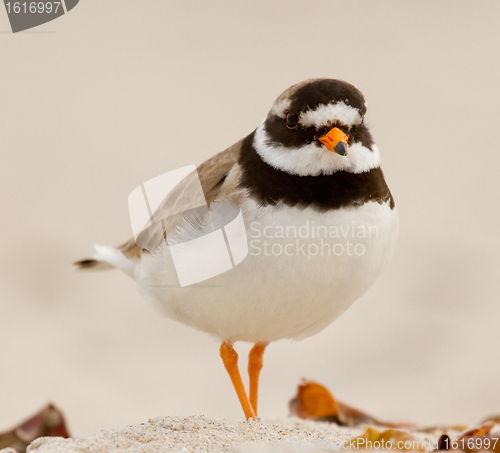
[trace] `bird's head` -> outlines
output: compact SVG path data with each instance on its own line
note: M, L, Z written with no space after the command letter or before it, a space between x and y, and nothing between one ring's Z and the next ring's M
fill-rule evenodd
M306 175L332 174L338 171L345 171L358 174L380 166L380 154L364 121L366 110L366 103L363 95L357 88L343 81L332 79L310 79L290 87L278 97L267 116L255 132L253 146L264 162L275 168L290 174L305 176Z

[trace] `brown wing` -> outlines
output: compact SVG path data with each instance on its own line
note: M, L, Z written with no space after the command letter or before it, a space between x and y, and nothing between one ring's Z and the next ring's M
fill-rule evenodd
M209 204L218 198L221 188L227 175L238 161L242 140L229 147L229 148L217 154L201 164L197 169L197 173L205 196L206 202ZM192 176L188 176L175 188L166 197L152 216L159 219L169 218L165 233L167 234L175 229L182 217L183 205L190 206L190 197L192 184L198 184L198 178L192 178ZM140 259L144 249L136 244L135 238L132 238L118 247L116 247L131 259ZM87 259L74 263L80 268L84 269L95 268L110 268L93 259ZM178 213L169 217L169 212Z

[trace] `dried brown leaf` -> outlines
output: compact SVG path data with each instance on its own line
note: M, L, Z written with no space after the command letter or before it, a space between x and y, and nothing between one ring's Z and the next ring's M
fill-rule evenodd
M333 396L326 388L319 384L311 381L309 382L303 381L298 387L298 392L295 398L290 401L290 409L294 415L305 419L309 418L318 419L322 419L330 417L336 417L339 415L339 411L337 403Z
M395 429L389 429L384 431L380 431L371 427L367 427L363 434L359 436L352 441L356 448L371 449L381 450L382 449L409 450L414 450L425 451L426 449L424 443L417 438L406 431Z
M53 405L49 404L39 412L9 431L0 434L0 449L11 447L21 453L25 452L28 445L34 440L39 437L60 437L69 438L70 436L67 429L62 412Z
M344 426L357 426L361 424L374 424L394 428L412 427L414 425L409 424L384 422L377 419L355 408L335 399L327 388L316 382L303 380L298 387L297 394L289 403L290 410L292 414L305 419L324 420L331 421Z
M489 434L492 429L495 425L495 421L489 421L485 422L479 426L463 433L459 438L459 440L464 438L482 436Z

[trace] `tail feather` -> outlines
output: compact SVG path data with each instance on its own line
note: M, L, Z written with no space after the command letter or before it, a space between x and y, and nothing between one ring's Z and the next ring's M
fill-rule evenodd
M137 259L130 259L120 250L113 247L106 246L94 245L97 253L95 254L94 258L81 260L75 263L78 269L87 270L100 270L116 268L133 277L134 273L134 268L138 261Z
M108 263L96 260L97 259L85 259L75 262L74 265L80 270L96 270L94 271L101 270L112 269L113 267Z

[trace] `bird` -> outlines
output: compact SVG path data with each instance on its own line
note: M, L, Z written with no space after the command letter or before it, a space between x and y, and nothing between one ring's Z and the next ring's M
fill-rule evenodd
M380 166L381 158L365 120L367 104L361 91L346 81L329 78L315 78L296 83L281 93L261 123L246 137L197 166L196 171L207 205L206 211L192 215L173 215L167 229L163 223L163 241L148 247L133 238L117 247L96 246L96 256L75 263L82 269L118 268L135 279L141 294L168 317L211 335L220 342L220 356L232 382L246 419L257 419L259 381L265 348L272 342L283 339L302 340L325 329L370 288L386 267L394 251L398 229L398 217L395 203ZM222 202L236 206L241 213L246 233L248 253L238 265L199 284L180 286L168 247L214 230L212 214ZM249 390L247 394L238 366L238 355L234 347L237 341L253 343L248 359ZM162 218L167 218L184 198L178 190L174 198L162 204Z

